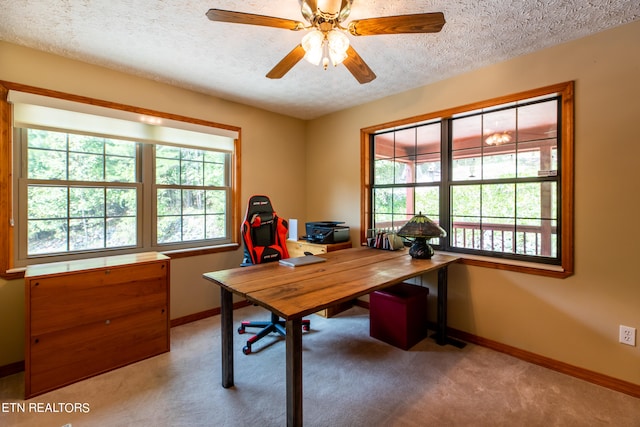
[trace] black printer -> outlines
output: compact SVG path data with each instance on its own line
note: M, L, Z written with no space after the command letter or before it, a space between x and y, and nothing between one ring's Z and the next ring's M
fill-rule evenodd
M345 242L350 241L349 231L349 227L340 225L345 223L343 222L329 221L321 221L319 222L306 222L306 235L302 237L312 243L320 243L325 244Z

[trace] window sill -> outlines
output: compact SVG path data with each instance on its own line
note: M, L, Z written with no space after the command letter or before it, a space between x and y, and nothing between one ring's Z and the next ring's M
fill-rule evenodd
M184 258L194 256L225 252L237 250L240 246L238 243L230 243L228 244L220 245L177 250L163 251L157 251L173 259ZM7 270L4 274L0 274L0 278L7 280L23 279L27 267L17 267Z
M229 243L227 244L204 247L192 248L176 250L160 251L159 252L173 259L183 258L187 257L211 254L216 253L232 251L236 250L241 246L237 243Z
M1 278L8 281L11 280L23 279L26 269L26 267L22 267L20 268L15 268L9 269L4 272L4 274L0 274L0 278Z
M441 251L436 251L437 253L454 256L460 258L460 263L463 264L503 270L557 278L566 278L574 273L567 270L562 266L513 260L506 260L489 257L466 254Z

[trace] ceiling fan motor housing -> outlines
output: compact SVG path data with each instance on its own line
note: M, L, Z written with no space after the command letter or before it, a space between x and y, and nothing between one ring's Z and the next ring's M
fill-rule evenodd
M321 18L327 21L331 21L340 22L347 18L350 13L351 7L353 0L299 0L302 14L307 21L313 25L317 25L315 21Z

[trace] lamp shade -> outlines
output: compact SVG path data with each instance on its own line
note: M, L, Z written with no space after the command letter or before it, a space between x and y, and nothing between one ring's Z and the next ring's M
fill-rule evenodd
M420 212L420 213L412 218L402 227L398 230L396 234L402 237L415 238L424 238L426 239L442 237L446 237L446 231Z
M419 259L430 259L434 254L434 249L426 242L429 238L446 237L446 231L420 212L412 218L402 227L398 230L396 234L402 237L414 239L409 251L411 257Z

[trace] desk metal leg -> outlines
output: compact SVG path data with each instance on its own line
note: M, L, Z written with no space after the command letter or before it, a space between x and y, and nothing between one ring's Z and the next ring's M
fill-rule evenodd
M437 307L437 331L435 335L436 343L443 346L447 344L455 345L455 347L462 348L467 344L465 343L448 337L447 330L447 308L448 294L447 296L448 288L448 267L446 266L438 269L438 284Z
M222 387L229 388L234 386L234 372L233 349L233 304L231 292L221 287L221 349L222 371Z
M447 321L447 305L448 271L448 267L444 266L438 270L438 284L437 307L437 329L436 342L440 345L447 345L447 333L446 329Z
M300 427L303 423L303 415L302 394L303 390L302 383L302 318L295 318L297 319L286 320L286 390L287 420L287 427Z

